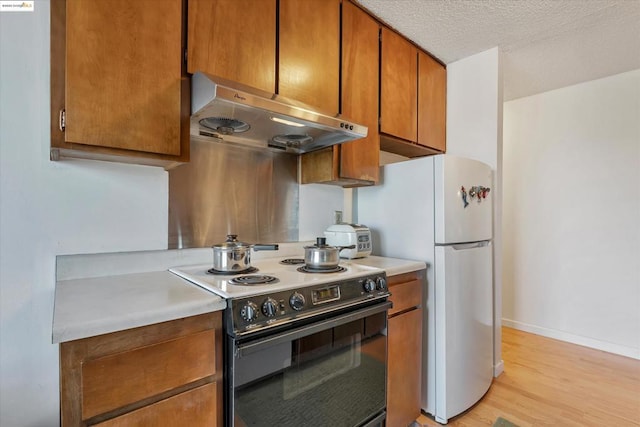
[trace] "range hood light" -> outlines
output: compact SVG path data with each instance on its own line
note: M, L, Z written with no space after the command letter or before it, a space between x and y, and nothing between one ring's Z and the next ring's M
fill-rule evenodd
M270 117L271 120L278 123L284 124L289 126L300 127L305 127L305 125L303 124L287 120L276 117Z

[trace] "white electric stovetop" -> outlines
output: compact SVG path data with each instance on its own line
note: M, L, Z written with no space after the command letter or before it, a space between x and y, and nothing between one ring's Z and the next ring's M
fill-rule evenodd
M277 277L278 282L255 285L237 285L230 282L231 279L240 275L221 275L211 274L207 272L213 266L209 264L182 266L170 268L169 271L205 289L225 298L234 298L265 294L272 292L337 282L377 273L383 274L384 270L379 268L355 264L347 260L340 260L340 265L346 271L327 273L307 273L296 270L302 265L284 265L279 262L284 258L270 258L253 261L251 265L259 270L247 275L265 275Z

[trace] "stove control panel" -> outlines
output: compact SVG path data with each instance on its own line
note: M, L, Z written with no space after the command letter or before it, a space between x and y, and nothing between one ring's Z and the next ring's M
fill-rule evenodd
M227 332L232 335L243 335L302 319L350 306L356 303L378 298L387 298L389 294L386 284L386 275L381 273L335 282L298 288L266 294L233 299L228 300L228 307L226 313L226 324Z

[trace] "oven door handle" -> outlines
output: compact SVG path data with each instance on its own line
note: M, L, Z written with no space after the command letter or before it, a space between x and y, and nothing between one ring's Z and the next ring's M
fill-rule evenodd
M259 351L267 347L277 345L287 341L291 341L325 330L389 310L392 306L392 301L385 301L385 302L356 311L352 312L295 329L248 343L237 345L235 357L241 357Z

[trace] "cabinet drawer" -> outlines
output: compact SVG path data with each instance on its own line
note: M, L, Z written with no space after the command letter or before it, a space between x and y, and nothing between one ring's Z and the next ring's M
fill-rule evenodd
M82 418L87 419L94 416L155 395L215 374L215 333L212 329L171 340L85 361L82 365L82 389L83 393L82 410Z
M215 426L217 422L216 395L216 383L210 383L172 397L95 425L102 427L149 426Z
M388 313L390 317L395 314L422 305L422 282L416 278L417 279L398 283L389 282L389 290L391 294L390 300L393 302L393 307Z

